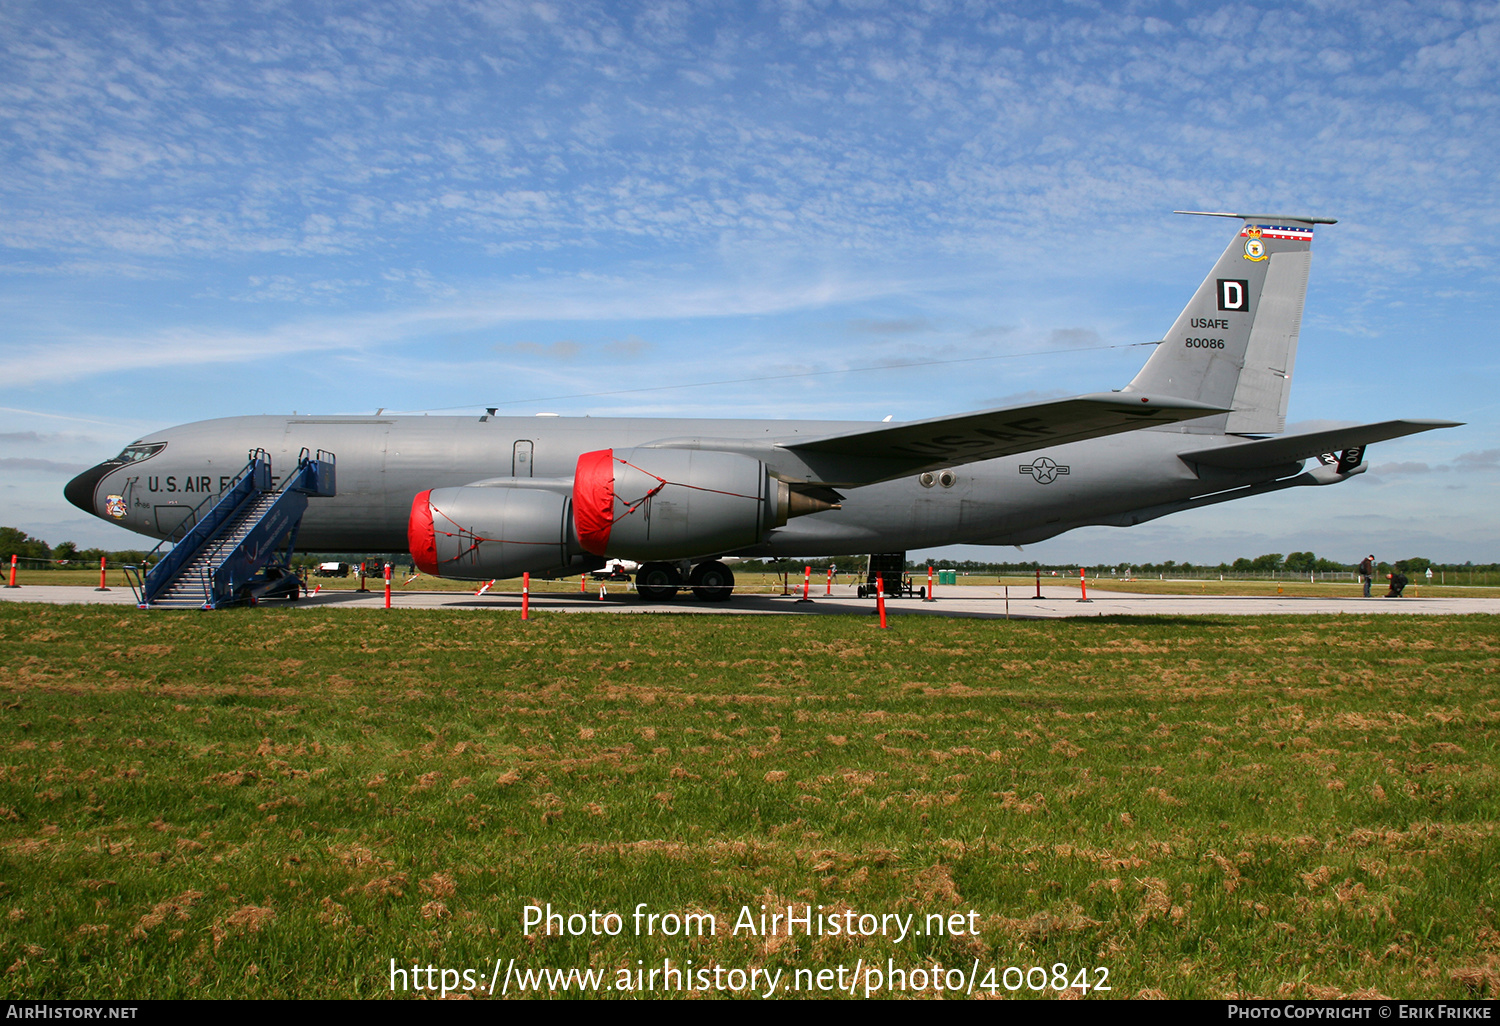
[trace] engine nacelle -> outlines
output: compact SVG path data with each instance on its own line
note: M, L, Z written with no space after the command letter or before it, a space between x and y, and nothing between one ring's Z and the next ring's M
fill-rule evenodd
M708 450L635 448L584 453L578 460L572 496L574 522L580 546L593 555L642 561L681 559L732 551L758 544L768 531L787 522L785 485L772 479L764 463L746 455Z
M601 562L581 552L573 534L568 482L560 481L551 487L529 479L514 485L476 485L426 490L414 498L408 526L408 539L415 566L433 576L473 580L514 577L526 572L541 575L560 575L595 569Z

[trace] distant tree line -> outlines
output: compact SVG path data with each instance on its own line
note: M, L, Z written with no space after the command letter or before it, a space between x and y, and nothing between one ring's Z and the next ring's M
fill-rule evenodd
M101 548L80 549L72 541L65 541L54 547L42 540L30 536L19 529L0 526L0 555L7 566L11 555L17 555L29 568L39 569L45 566L64 567L85 564L97 567L100 558L104 556L110 564L138 563L146 557L148 550L105 550Z
M1090 571L1112 572L1121 575L1219 573L1354 573L1358 564L1325 559L1310 552L1271 553L1214 564L1173 561L1134 563L1123 561L1113 565L1089 567ZM935 559L919 559L906 561L908 572L925 572L927 566L973 574L1031 574L1037 571L1077 574L1080 563L1011 562ZM840 570L863 571L868 562L864 555L813 559L748 560L743 566L748 570L801 573L806 565L823 572L832 564ZM1433 570L1491 572L1500 571L1500 564L1440 563L1424 557L1412 557L1391 562L1379 561L1377 574L1400 572L1410 576L1421 574L1430 566Z

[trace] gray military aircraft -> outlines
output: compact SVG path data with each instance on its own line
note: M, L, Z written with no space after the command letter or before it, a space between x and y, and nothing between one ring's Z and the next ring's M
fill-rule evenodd
M890 554L947 544L1014 545L1036 542L1085 525L1131 526L1171 513L1293 487L1338 484L1364 471L1367 444L1457 423L1406 419L1290 435L1283 432L1316 225L1336 223L1325 217L1215 213L1244 223L1136 377L1119 391L903 423L651 419L352 416L247 416L199 422L149 434L67 484L65 497L87 512L153 538L174 538L204 500L226 488L252 448L289 461L302 449L336 452L338 495L309 505L296 544L302 551L409 551L425 573L468 580L581 574L616 558L639 561L638 592L648 599L670 599L686 583L702 600L728 599L734 579L724 557Z

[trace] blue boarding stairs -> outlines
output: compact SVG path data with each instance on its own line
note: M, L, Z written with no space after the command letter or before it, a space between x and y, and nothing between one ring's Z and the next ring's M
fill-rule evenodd
M215 609L239 603L254 604L264 598L284 597L294 601L300 598L302 586L290 563L301 521L310 498L336 495L335 455L319 450L315 456L302 449L296 470L277 486L273 481L270 455L263 449L252 450L245 467L216 499L211 498L193 512L191 529L143 575L138 567L125 568L141 609L178 608Z

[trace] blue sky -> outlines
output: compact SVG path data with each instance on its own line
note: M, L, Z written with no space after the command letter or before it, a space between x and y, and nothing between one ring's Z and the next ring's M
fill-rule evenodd
M1324 556L1500 560L1500 376L1495 325L1500 8L1493 4L701 3L281 2L10 3L0 7L0 494L6 522L55 543L133 545L135 536L81 515L60 494L67 479L150 429L224 414L475 410L901 420L1124 385L1166 328L1233 232L1233 222L1170 215L1174 208L1313 214L1341 219L1319 230L1289 419L1295 428L1412 416L1460 419L1469 425L1372 447L1370 473L1339 488L1295 490L1131 528L1077 531L1015 557L1093 562L1220 559L1309 548Z

